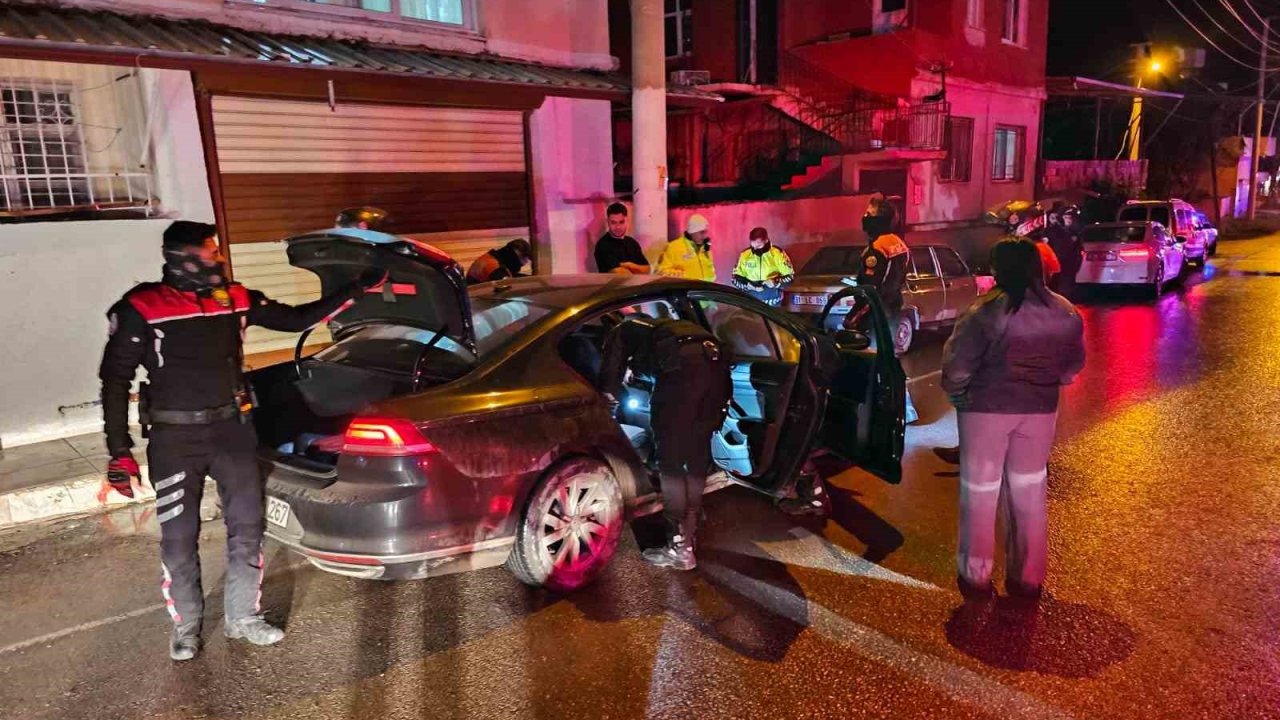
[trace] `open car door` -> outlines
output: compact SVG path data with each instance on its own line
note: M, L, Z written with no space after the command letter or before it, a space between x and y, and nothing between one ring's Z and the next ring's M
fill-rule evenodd
M827 372L830 382L830 393L822 431L822 440L825 447L890 483L900 483L905 431L905 374L895 354L893 340L885 311L873 289L855 286L845 288L832 296L823 312L820 327L825 327L832 308L838 305L850 308L843 323L835 329L823 331L822 342L831 344L824 356L834 353L836 366Z

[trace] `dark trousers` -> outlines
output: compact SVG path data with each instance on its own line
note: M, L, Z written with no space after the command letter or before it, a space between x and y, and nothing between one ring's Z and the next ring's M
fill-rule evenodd
M206 475L214 478L222 502L227 533L227 565L225 593L225 618L230 621L258 614L263 561L262 551L264 486L256 461L257 438L253 426L234 419L206 425L156 425L151 428L148 454L150 478L157 494L156 511L161 530L162 592L175 625L199 623L204 612L199 549L200 507Z
M669 520L681 526L686 533L694 533L711 460L711 442L713 434L723 423L727 405L732 395L729 360L723 353L718 360L695 356L685 358L679 370L659 375L651 402L651 414L665 511Z

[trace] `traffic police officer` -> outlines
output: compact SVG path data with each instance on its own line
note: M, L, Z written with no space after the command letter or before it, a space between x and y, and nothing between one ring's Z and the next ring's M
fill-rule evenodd
M795 272L791 260L782 249L772 245L766 229L762 227L756 227L750 232L749 239L750 247L741 254L733 274L733 285L747 292L757 299L771 306L779 306L782 299L782 288L794 279Z

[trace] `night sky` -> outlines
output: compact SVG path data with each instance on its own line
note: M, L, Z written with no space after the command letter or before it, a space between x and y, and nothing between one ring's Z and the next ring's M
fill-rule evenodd
M1164 0L1117 0L1107 3L1096 0L1050 0L1051 20L1049 32L1048 75L1082 75L1111 81L1133 83L1131 43L1150 42L1157 48L1179 45L1206 48L1207 66L1195 73L1198 79L1219 90L1216 83L1227 82L1229 87L1240 88L1256 80L1256 72L1239 66L1218 54L1187 25ZM1258 63L1257 43L1239 23L1226 12L1218 0L1172 0L1180 9L1220 46L1252 65ZM1210 90L1195 81L1166 77L1157 87L1174 91L1205 92ZM1251 0L1252 6L1263 14L1280 14L1280 1ZM1197 6L1197 2L1238 38L1248 42L1248 49L1216 28ZM1229 0L1243 17L1258 25L1241 0ZM1271 60L1280 67L1280 57ZM1240 92L1252 92L1252 86Z

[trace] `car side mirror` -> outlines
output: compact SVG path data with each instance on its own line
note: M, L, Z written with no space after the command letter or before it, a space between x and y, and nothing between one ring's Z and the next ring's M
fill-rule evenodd
M833 339L837 347L843 351L860 351L869 349L871 345L871 340L868 334L862 331L846 329L841 329L836 332Z

